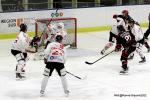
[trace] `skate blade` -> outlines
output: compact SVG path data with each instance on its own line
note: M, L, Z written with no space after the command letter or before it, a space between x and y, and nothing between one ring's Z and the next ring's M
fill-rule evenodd
M127 72L125 73L118 73L121 75L129 75L129 73Z
M26 80L26 78L16 78L16 81L22 81Z
M64 97L69 97L69 93L64 95L66 96Z

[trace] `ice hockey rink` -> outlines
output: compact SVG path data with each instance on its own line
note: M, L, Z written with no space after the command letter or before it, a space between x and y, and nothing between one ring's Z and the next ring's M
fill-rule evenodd
M27 76L26 80L16 81L15 77L15 73L16 59L11 55L10 50L12 40L0 40L0 98L2 100L150 100L150 53L147 53L147 49L143 46L143 50L145 54L147 62L142 64L138 63L140 59L139 55L136 52L134 59L129 61L129 75L119 75L119 71L121 70L121 66L120 57L121 53L114 52L93 65L89 65L85 64L85 61L92 62L102 57L100 51L108 41L108 36L109 31L105 31L101 32L94 32L90 33L78 34L77 40L78 49L67 49L68 55L67 61L65 65L67 70L68 71L80 77L84 78L84 80L78 79L68 74L66 75L68 82L70 93L69 97L65 97L62 88L60 78L55 71L52 76L49 80L44 97L40 97L40 92L39 94L41 83L43 76L42 74L45 66L43 60L33 61L33 55L35 54L30 54L30 59L27 63L26 70L26 76ZM108 53L115 48L111 48L105 53Z

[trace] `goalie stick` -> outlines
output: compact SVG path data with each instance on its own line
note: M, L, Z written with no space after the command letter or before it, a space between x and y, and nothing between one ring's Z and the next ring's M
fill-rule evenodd
M85 61L86 64L91 65L97 62L110 54L116 50L114 50L110 52L100 58L93 62L91 62Z
M82 78L69 72L67 71L65 72L75 77L76 78L81 79L79 80L83 80L87 77Z
M40 40L42 43L43 39L42 41L41 38L42 40L45 32L46 32L47 28L43 28L45 29L43 30L41 36L40 34ZM52 21L54 17L53 15L52 17L48 23L46 23L46 26L48 26ZM57 8L55 12L56 14L58 12L59 8ZM37 46L36 51L39 51L37 49L39 48ZM37 33L36 36L38 37ZM41 45L41 43L39 44Z
M51 23L54 17L52 15L52 17L48 23L47 22L47 26ZM40 37L42 37L42 36L46 30L46 28L45 28L42 33ZM59 8L57 8L55 12L56 14L58 12Z

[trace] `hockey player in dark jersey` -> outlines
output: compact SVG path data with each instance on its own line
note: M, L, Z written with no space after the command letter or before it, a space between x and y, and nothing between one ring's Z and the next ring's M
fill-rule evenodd
M148 18L149 22L149 26L145 33L144 34L145 44L144 42L145 47L149 50L147 51L150 52L150 47L148 43L147 44L148 37L150 33L150 12Z
M117 27L119 31L119 33L117 37L117 42L118 40L120 44L121 43L124 49L123 50L121 55L121 59L120 59L122 63L122 71L121 69L120 74L124 74L128 73L128 56L133 52L136 50L136 45L135 36L130 32L125 31L124 27L121 25L120 25Z
M129 20L133 20L133 19L129 14L128 10L124 10L123 9L122 14L125 18Z
M140 24L132 18L129 14L128 10L123 10L122 13L122 15L127 25L128 22L126 21L130 21L133 20L134 21L136 25L140 26Z

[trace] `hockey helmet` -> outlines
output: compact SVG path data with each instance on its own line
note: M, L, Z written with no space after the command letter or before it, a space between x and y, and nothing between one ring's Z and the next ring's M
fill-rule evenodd
M130 24L134 24L136 22L132 19L128 19L128 23Z
M123 26L124 25L118 25L117 28L120 32L125 32L125 30Z
M129 14L128 10L123 10L122 13L123 15L127 16Z
M60 43L61 42L62 42L63 37L61 35L57 35L55 39L55 41Z
M116 14L114 14L113 17L115 19L119 16Z
M20 31L26 31L27 29L27 25L23 23L21 24L20 25Z

